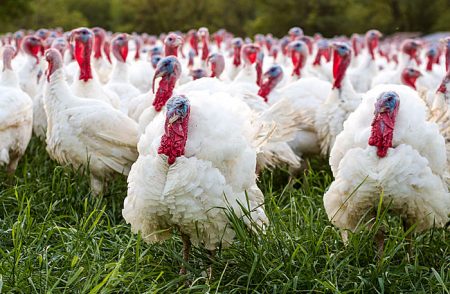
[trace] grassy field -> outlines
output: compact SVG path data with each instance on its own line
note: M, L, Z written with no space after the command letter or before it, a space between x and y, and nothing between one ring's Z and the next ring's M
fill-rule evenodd
M383 224L387 229L387 240L383 256L378 260L372 240L375 231L366 230L351 236L347 247L342 243L339 231L330 225L322 205L322 194L333 178L324 162L312 162L313 171L298 180L294 188L287 187L287 175L284 171L266 172L261 178L260 186L266 195L266 210L272 224L265 235L258 235L247 230L241 221L233 219L232 224L237 232L236 243L230 248L219 250L215 259L211 261L206 251L195 247L188 268L191 288L185 286L185 278L178 275L181 262L181 240L176 235L164 244L149 245L144 243L139 235L133 235L120 214L126 192L126 180L120 177L111 186L107 195L102 198L89 196L88 176L57 165L48 158L43 145L33 138L26 155L21 162L15 180L8 180L3 170L0 175L0 293L175 293L287 293L312 291L330 293L352 292L389 293L411 292L450 293L450 231L434 230L414 236L413 253L409 255L405 234L398 219L388 217L381 211L376 226ZM211 281L205 278L205 270L212 261L214 277Z

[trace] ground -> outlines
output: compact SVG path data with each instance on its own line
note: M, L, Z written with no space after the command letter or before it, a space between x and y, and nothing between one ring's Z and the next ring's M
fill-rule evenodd
M214 260L210 260L206 251L200 248L194 248L192 258L188 266L190 289L185 286L186 277L179 277L182 245L179 237L175 233L172 239L162 244L147 245L139 236L132 233L120 214L126 194L126 179L118 177L104 197L89 196L89 179L80 172L58 166L47 157L43 144L34 138L13 179L8 178L4 169L0 173L0 293L162 293L241 293L245 292L256 293L331 292L346 292L395 293L416 291L430 293L450 293L450 242L449 231L435 229L425 233L414 235L412 255L408 252L407 241L399 220L380 212L376 227L382 225L387 228L387 240L383 256L378 258L372 241L375 231L366 229L359 233L350 235L349 243L346 247L341 240L339 231L330 224L323 209L322 194L333 179L325 163L314 159L311 163L312 169L308 174L297 179L294 186L288 185L286 172L280 170L264 173L260 180L260 186L265 195L267 213L272 224L265 234L252 232L246 229L243 222L230 216L231 222L237 233L236 243L230 248L219 250ZM205 270L212 261L214 277L209 281L205 276Z

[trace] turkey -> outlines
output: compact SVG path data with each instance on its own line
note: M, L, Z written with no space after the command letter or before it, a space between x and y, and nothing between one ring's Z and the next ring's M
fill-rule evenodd
M320 144L321 154L326 157L329 153L334 143L336 136L342 131L344 122L347 118L357 107L361 101L361 96L355 92L351 83L346 74L346 70L350 64L351 56L351 48L345 43L337 42L333 44L334 49L333 58L333 78L334 76L333 88L326 99L317 110L315 120L315 126Z
M140 91L134 86L130 83L128 69L128 65L126 61L128 54L128 36L125 34L118 34L112 41L111 48L112 46L112 52L116 60L109 81L106 85L107 89L115 93L119 96L120 100L120 108L123 113L128 114L128 105L131 99L140 95Z
M11 61L15 55L15 51L13 47L8 45L4 47L3 54L3 71L0 77L0 166L6 165L8 174L14 174L18 164L26 149L31 138L33 117L33 104L31 99L25 92L21 90L17 76L11 66Z
M418 70L411 67L406 67L402 72L401 76L401 80L402 84L406 85L414 89L415 90L417 90L416 82L418 78L422 76L422 73Z
M136 49L134 59L131 63L129 68L130 74L129 72L129 77L131 84L137 88L141 93L146 93L151 89L154 70L152 63L148 61L146 55L141 56L140 53L141 41L139 36L134 36L133 40L136 44Z
M210 68L210 77L215 77L223 81L223 77L222 79L221 76L225 68L225 59L223 55L219 53L213 53L208 56L207 63L207 64Z
M168 99L171 97L176 84L181 75L181 65L175 56L170 56L161 60L157 67L154 74L152 92L140 96L135 99L133 103L141 102L133 109L130 108L132 117L139 117L138 121L139 123L139 130L140 134L144 133L147 126L162 109L165 105ZM155 82L157 78L160 78L156 93L153 95L155 87Z
M39 53L43 45L41 41L38 37L34 36L26 36L22 42L22 49L25 54L25 60L18 72L19 83L22 90L26 93L32 98L33 98L38 94L38 90L41 79L43 72L42 64L40 61Z
M191 243L197 246L201 244L208 250L213 251L221 244L225 247L231 244L235 235L228 223L226 208L229 207L251 227L262 226L268 223L263 207L263 194L256 185L255 167L256 157L255 143L248 140L247 133L253 133L254 129L247 117L239 116L229 110L229 102L217 97L198 94L188 98L183 95L176 95L167 102L165 114L157 116L148 127L139 144L145 141L145 146L140 146L140 155L133 165L128 178L128 192L122 213L127 223L131 224L132 232L141 232L144 240L150 243L161 241L170 238L173 229L177 229L181 234L183 245L183 257L185 262L179 274L186 274L185 264L188 262ZM243 213L242 207L247 208L250 214Z
M242 38L234 38L231 43L232 44L233 54L232 58L228 58L226 64L226 74L230 80L234 80L241 68L241 53L242 47L244 42L243 42Z
M46 83L45 81L39 84L38 93L33 99L33 133L41 140L45 141L46 132L47 128L47 118L44 107L43 99L44 89ZM64 38L55 38L52 43L51 47L56 49L60 52L61 56L63 56L68 46L68 42ZM69 84L70 83L69 79L69 75L64 71L64 75ZM63 69L65 70L64 64Z
M375 216L378 204L382 202L382 208L388 208L390 213L399 216L403 221L406 231L415 224L415 231L423 231L435 227L443 227L448 220L450 209L450 197L443 176L446 169L446 153L444 140L435 124L426 121L425 108L417 93L411 88L401 85L380 85L366 93L360 106L349 117L344 125L344 129L338 137L331 151L330 163L335 179L324 196L324 205L329 219L338 228L354 231L358 229L359 224ZM378 232L377 239L380 253L383 249L383 232ZM381 194L385 198L380 202Z
M418 52L421 47L421 43L415 40L408 39L403 42L401 46L401 50L399 58L400 59L396 69L394 70L384 69L386 70L381 71L373 78L372 83L372 87L381 84L401 84L401 74L405 67L410 66L417 66L418 56Z
M379 38L383 35L377 30L369 30L365 36L366 49L360 54L356 51L353 52L355 56L355 62L358 57L358 65L354 68L349 71L349 78L354 88L358 92L363 93L367 91L371 88L372 79L377 75L378 69L376 63L376 50L378 46ZM355 37L353 44L355 49L358 50L356 39Z
M120 107L120 100L116 93L102 86L98 79L93 74L91 64L91 60L93 41L93 34L88 28L79 28L72 31L71 37L75 44L75 57L79 67L79 71L78 78L75 78L71 86L71 89L74 94L78 96L102 101L107 103L117 109Z
M94 45L93 43L94 51L94 58L92 62L95 71L99 79L102 84L106 84L109 80L110 75L112 70L112 66L110 60L105 59L102 53L103 47L105 43L106 33L103 28L97 27L93 27L92 31L94 35Z
M72 94L64 78L62 68L62 58L58 51L52 48L47 51L45 57L49 64L48 77L48 83L44 97L44 106L47 114L48 122L46 141L48 154L60 164L71 165L75 168L82 166L89 167L92 193L97 194L103 193L104 182L117 173L127 175L132 163L137 159L137 152L136 148L138 139L137 124L121 112L105 102L76 96Z

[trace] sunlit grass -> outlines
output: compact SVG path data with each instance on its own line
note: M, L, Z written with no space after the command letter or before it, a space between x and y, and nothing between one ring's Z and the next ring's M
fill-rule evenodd
M178 273L182 260L180 239L176 236L162 244L149 245L143 242L139 235L133 235L120 214L126 192L126 180L120 177L110 186L108 194L102 198L90 196L88 177L80 172L58 166L48 158L43 145L33 138L26 155L21 162L15 179L8 179L4 170L0 174L0 292L44 293L51 292L80 293L152 293L156 292L227 293L285 293L314 291L319 292L349 292L392 293L407 292L448 293L450 289L450 240L448 231L434 230L414 236L413 255L409 256L405 234L398 219L382 216L376 221L387 229L387 240L383 257L378 260L372 240L374 232L367 230L351 235L347 247L341 242L340 233L328 220L322 204L322 194L332 179L325 161L312 160L310 172L288 185L286 171L265 172L260 179L260 186L266 197L266 208L271 224L265 234L250 232L241 221L229 215L237 234L236 241L232 247L218 251L215 259L211 261L203 248L194 248L188 268L191 288L187 288ZM206 277L205 271L212 262L214 277L210 282Z

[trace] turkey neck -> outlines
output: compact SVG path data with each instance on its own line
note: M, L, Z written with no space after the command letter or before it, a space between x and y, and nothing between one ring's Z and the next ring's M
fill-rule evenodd
M402 83L416 90L416 85L415 85L417 78L418 77L411 77L406 74L407 73L402 73L401 78Z
M95 36L94 47L94 58L96 59L98 59L102 58L102 54L101 50L103 43L103 38L100 36Z
M241 65L241 61L240 54L241 48L237 47L234 48L233 64L235 67L239 67Z
M169 121L169 117L166 117L165 126L165 133L161 138L161 142L158 150L158 154L165 154L168 158L168 164L170 165L174 163L177 157L183 156L185 153L185 147L188 135L188 125L190 113L190 110L188 110L187 115L183 118L179 119L170 125Z
M201 58L203 61L207 61L206 60L209 55L209 46L208 41L206 37L203 37L202 40L202 54Z
M0 76L0 85L7 87L19 87L19 84L18 79L16 73L11 69L8 68L4 69Z
M125 62L117 61L115 65L114 66L113 71L112 71L110 80L116 82L127 83L129 79L128 72L128 66Z
M262 62L258 62L257 60L255 67L256 73L257 74L256 83L259 86L263 85L262 84Z
M301 76L301 71L304 65L305 56L303 54L299 54L295 53L292 56L292 61L294 65L294 66L292 74L293 76L297 76L299 79Z
M165 54L166 58L168 56L173 56L178 57L178 47L176 46L167 46L166 44L165 49Z
M159 112L165 105L167 101L172 95L177 79L175 76L170 76L168 77L163 77L160 82L155 97L153 101L153 105L156 111Z
M395 126L397 111L398 113L398 105L392 113L388 112L377 113L374 118L372 124L371 135L368 142L369 145L377 147L377 153L378 157L382 158L386 156L388 149L392 147L393 134Z
M46 86L45 91L44 99L45 109L48 115L49 123L56 116L64 110L68 108L68 103L70 103L71 92L64 78L64 74L62 68L54 69L54 72L49 76L49 81Z
M346 105L345 103L350 102L350 104L356 100L360 100L360 96L356 93L349 79L346 74L346 71L350 63L350 56L342 58L335 55L339 54L335 52L333 64L333 73L334 79L332 91L327 100L328 103L343 103L344 109ZM355 109L348 109L349 111L353 111Z
M268 96L272 91L274 89L278 82L276 79L268 79L268 80L262 83L258 92L258 95L262 97L263 97L265 102L268 102Z
M427 56L427 60L426 71L432 71L433 67L434 60L434 56Z
M19 86L18 79L15 73L12 68L11 64L11 60L14 56L15 52L8 51L7 53L6 49L3 54L3 70L0 77L0 85L6 86L9 87L17 87Z
M80 72L79 79L85 81L85 82L91 79L92 79L92 73L90 61L92 50L92 40L88 40L87 42L76 41L75 46L75 56L80 68Z

